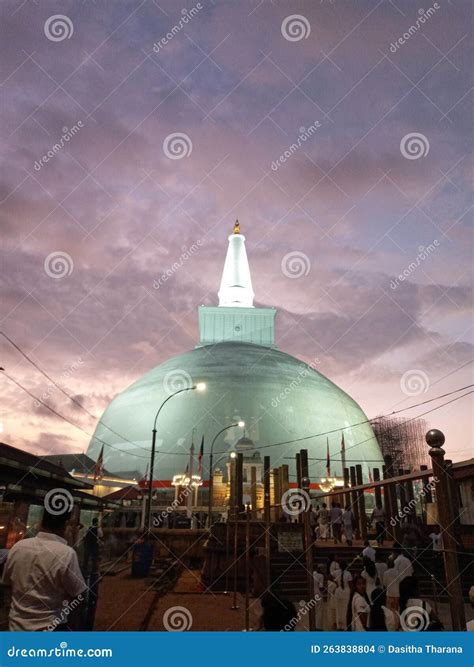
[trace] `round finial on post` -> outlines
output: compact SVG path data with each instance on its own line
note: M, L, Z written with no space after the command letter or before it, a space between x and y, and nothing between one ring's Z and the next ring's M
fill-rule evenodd
M426 433L425 439L427 443L430 447L441 448L445 442L445 437L441 430L436 429L432 429Z

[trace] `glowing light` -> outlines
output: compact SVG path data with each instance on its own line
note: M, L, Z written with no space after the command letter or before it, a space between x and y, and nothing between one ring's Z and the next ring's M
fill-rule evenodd
M232 451L230 454L230 458L234 459L235 457L236 459L237 453L234 451Z
M206 383L202 382L200 382L196 384L196 387L197 391L204 391L206 388Z
M245 423L244 421L240 421L239 420L238 425L240 428L244 428L245 427Z

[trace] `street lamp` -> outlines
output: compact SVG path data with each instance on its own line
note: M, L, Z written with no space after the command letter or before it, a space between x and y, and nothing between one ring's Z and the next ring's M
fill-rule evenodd
M200 382L192 386L180 389L169 395L160 406L155 416L152 434L152 444L150 462L150 474L148 492L148 506L146 527L150 530L152 523L151 519L152 515L152 497L154 464L155 460L156 436L157 431L156 428L157 421L160 413L165 404L172 398L177 395L184 392L193 390L202 391L206 390L206 383Z
M208 526L210 529L211 525L212 508L213 500L213 450L214 444L221 433L231 428L237 427L244 428L246 423L243 421L238 421L240 422L233 423L221 429L215 436L212 441L210 449L209 468L209 488L208 511Z

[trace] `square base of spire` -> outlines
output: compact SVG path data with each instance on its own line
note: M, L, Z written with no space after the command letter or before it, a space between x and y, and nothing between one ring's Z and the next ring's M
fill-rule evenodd
M274 320L276 313L276 309L272 308L217 307L199 306L199 315L200 345L206 345L229 341L249 343L270 347L274 347Z

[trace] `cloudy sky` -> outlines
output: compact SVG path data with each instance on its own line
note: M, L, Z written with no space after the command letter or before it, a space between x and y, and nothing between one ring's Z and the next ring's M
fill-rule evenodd
M278 348L311 362L356 399L369 416L390 412L457 390L472 383L469 185L473 178L470 154L470 3L464 0L425 3L422 10L410 0L208 1L179 3L163 0L6 1L2 2L1 121L3 139L1 193L3 299L2 331L75 398L75 404L57 390L3 337L1 362L11 377L89 434L111 398L159 362L194 347L197 341L197 305L215 305L228 237L237 216L245 233L257 305L276 306ZM20 387L3 377L1 415L4 441L36 452L85 451L89 437L36 403ZM455 461L466 457L473 446L469 395L424 417L447 434L447 451ZM464 391L402 413L411 418L462 395Z

